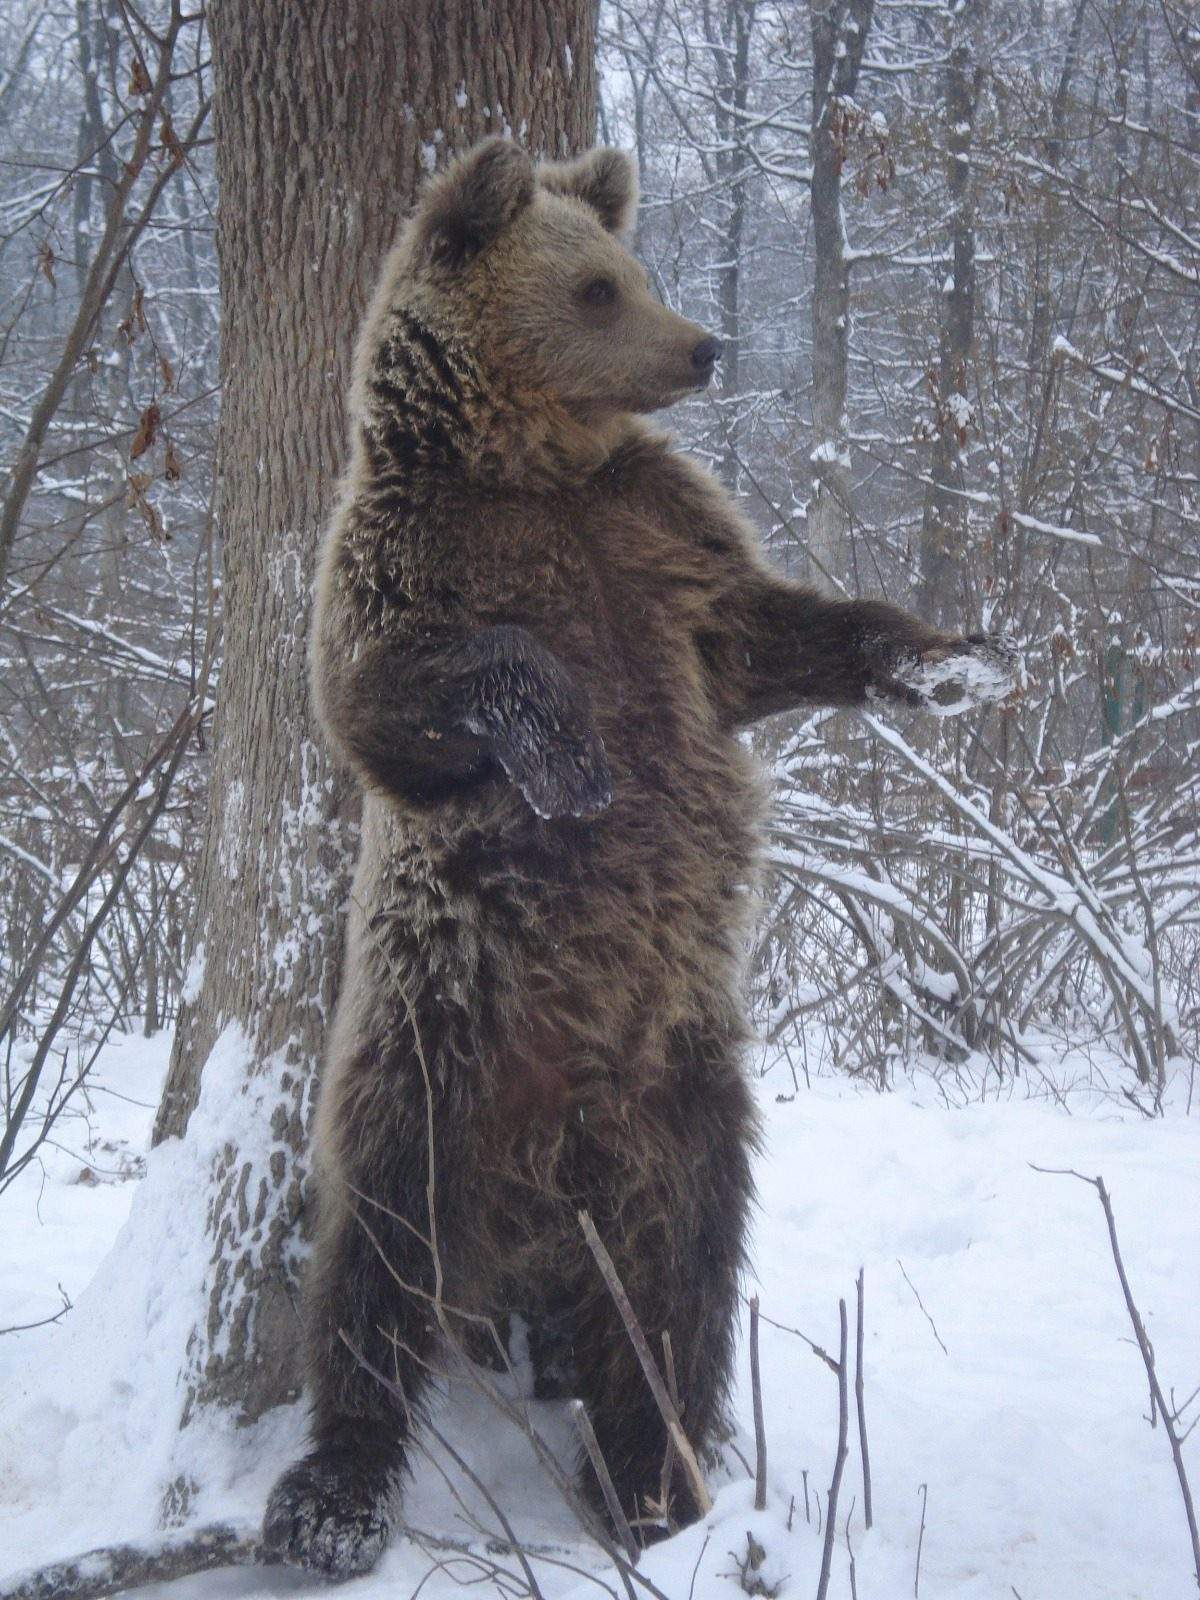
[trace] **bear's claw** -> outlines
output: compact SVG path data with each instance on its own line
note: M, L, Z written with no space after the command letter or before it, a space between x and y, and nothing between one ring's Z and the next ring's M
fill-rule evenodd
M320 1573L337 1581L364 1574L376 1565L391 1533L390 1494L373 1489L364 1474L316 1451L287 1471L272 1489L263 1519L263 1541L266 1552L284 1564Z

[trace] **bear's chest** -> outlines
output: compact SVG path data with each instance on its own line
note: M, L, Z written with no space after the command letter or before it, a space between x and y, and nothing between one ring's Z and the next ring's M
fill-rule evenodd
M587 684L597 702L651 699L658 703L696 687L700 664L694 643L706 586L671 531L634 499L595 490L493 509L478 516L470 532L463 568L480 622L517 624L530 630Z

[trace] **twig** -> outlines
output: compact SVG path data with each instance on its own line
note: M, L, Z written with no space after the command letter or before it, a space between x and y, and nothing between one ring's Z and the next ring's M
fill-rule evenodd
M750 1311L750 1357L752 1392L752 1399L756 1452L755 1489L754 1509L759 1512L766 1509L766 1491L767 1457L759 1356L759 1301L757 1296L752 1296L749 1301Z
M676 1409L667 1390L621 1280L588 1212L580 1211L579 1220L582 1231L618 1309L655 1401L686 1473L701 1516L707 1515L713 1504L694 1451L684 1432Z
M854 1509L853 1501L844 1523L844 1536L848 1555L849 1567L849 1579L851 1594L851 1600L858 1600L858 1595L856 1579L856 1564L850 1534L851 1523Z
M914 1577L914 1600L918 1600L919 1588L920 1567L926 1520L927 1492L927 1483L922 1483L918 1489L922 1497L922 1503Z
M837 1506L843 1472L848 1450L848 1327L846 1301L839 1299L840 1336L838 1372L839 1418L838 1445L826 1507L823 1551L816 1600L827 1600L836 1523Z
M925 1306L919 1293L909 1277L901 1261L897 1258L897 1264L907 1284L914 1296L933 1333L936 1340L945 1354L949 1354L948 1350L942 1339L932 1318Z
M663 1461L660 1482L660 1502L669 1528L670 1522L671 1485L675 1464L675 1451L673 1441L668 1435ZM663 1330L662 1338L664 1365L667 1387L672 1401L681 1417L683 1413L678 1392L671 1336L669 1330Z
M524 1546L517 1537L505 1512L476 1472L427 1416L424 1420L424 1428L483 1497L499 1523L510 1548L519 1563L532 1600L544 1600ZM407 1412L409 1403L402 1387L372 1364L355 1346L343 1329L339 1335L357 1363L383 1387Z
M510 1550L521 1567L532 1600L545 1600L534 1575L529 1555L513 1529L511 1524L499 1503L469 1464L436 1427L426 1418L425 1428L482 1496L502 1527Z
M695 1582L705 1553L712 1534L706 1532L704 1540L691 1575L688 1596L688 1600L694 1600Z
M568 1409L573 1418L584 1447L600 1485L613 1524L631 1563L637 1563L639 1549L621 1503L583 1401L576 1399L571 1401Z
M58 1287L63 1303L57 1312L39 1320L26 1324L12 1325L0 1329L0 1336L32 1330L56 1323L73 1308L73 1304L60 1283Z
M260 1567L274 1564L263 1554L258 1532L223 1523L201 1529L163 1536L143 1544L127 1544L102 1547L58 1563L17 1574L0 1585L0 1600L97 1600L152 1583L161 1583L224 1567Z
M824 1349L801 1330L779 1322L760 1312L761 1320L776 1329L790 1334L798 1338L808 1346L812 1353L825 1363L830 1370L836 1374L837 1370L837 1362Z
M1200 1540L1194 1503L1182 1453L1182 1443L1177 1428L1178 1414L1168 1405L1157 1375L1154 1352L1133 1297L1120 1249L1110 1196L1102 1176L1088 1177L1072 1169L1050 1169L1038 1167L1031 1163L1036 1171L1051 1175L1069 1175L1092 1186L1097 1192L1104 1214L1113 1258L1128 1314L1141 1355L1150 1389L1152 1402L1161 1417L1168 1440L1184 1506L1190 1537L1196 1585L1200 1591Z
M856 1353L855 1392L863 1483L865 1528L869 1531L873 1525L872 1485L865 1413L864 1388L864 1268L860 1268L856 1285Z

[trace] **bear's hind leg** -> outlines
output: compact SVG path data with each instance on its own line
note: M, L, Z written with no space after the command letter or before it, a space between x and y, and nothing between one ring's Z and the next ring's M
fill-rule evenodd
M594 1219L658 1365L663 1371L663 1332L670 1333L684 1431L699 1456L722 1418L732 1369L746 1222L752 1188L749 1172L750 1115L741 1116L743 1089L739 1083L731 1094L724 1134L705 1148L703 1141L654 1169L656 1181L644 1191L622 1194L620 1209ZM598 1267L589 1252L576 1311L572 1350L579 1387L622 1504L630 1521L653 1519L660 1500L667 1433L629 1335ZM672 1523L682 1526L697 1519L700 1508L677 1460L667 1489ZM585 1462L580 1484L599 1510L602 1500L593 1472Z
M599 1444L625 1513L645 1543L654 1541L653 1526L665 1508L660 1505L667 1440L666 1429L632 1343L607 1288L589 1289L573 1342L579 1394L590 1414ZM663 1283L661 1295L639 1284L637 1268L619 1247L611 1252L660 1372L664 1371L663 1331L670 1332L684 1431L697 1452L702 1451L719 1419L728 1385L736 1317L737 1275L727 1273L698 1250L692 1258L693 1271ZM696 1520L700 1512L687 1477L677 1461L667 1487L671 1523L684 1526ZM604 1511L599 1485L589 1464L582 1464L581 1487L598 1511Z
M323 1219L307 1285L308 1354L312 1450L280 1477L269 1499L264 1520L264 1543L285 1563L343 1579L373 1568L388 1541L407 1464L408 1440L419 1416L434 1339L434 1317L427 1298L404 1291L397 1278L429 1292L431 1274L428 1248L401 1224L375 1208L364 1206L362 1219L345 1206Z

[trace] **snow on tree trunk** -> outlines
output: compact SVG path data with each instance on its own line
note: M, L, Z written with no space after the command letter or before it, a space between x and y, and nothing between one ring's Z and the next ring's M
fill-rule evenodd
M951 263L943 281L932 457L923 511L920 547L919 610L930 622L951 623L956 601L956 579L966 547L969 503L963 492L961 457L973 420L968 393L969 362L974 334L975 296L975 234L971 158L980 71L975 64L975 39L983 9L983 0L948 0L947 18L948 46L945 70L944 117Z
M856 88L874 8L874 0L832 0L812 7L811 209L814 250L814 276L812 302L812 491L807 520L809 553L819 573L836 574L842 569L850 506L850 464L846 414L850 304L850 262L847 251L841 177L854 107L850 102Z
M218 228L223 324L219 524L223 545L224 666L218 697L209 817L188 981L170 1069L155 1128L156 1143L185 1134L211 1056L228 1088L230 1054L243 1113L233 1120L258 1135L216 1148L203 1227L210 1264L187 1349L183 1425L214 1404L249 1422L298 1393L295 1285L304 1232L305 1141L318 1061L337 985L344 904L355 845L354 796L320 744L308 697L305 658L315 550L344 451L343 397L354 332L377 267L423 176L447 154L491 132L511 132L537 153L560 156L592 142L594 96L591 0L346 0L333 7L294 6L283 0L216 0L211 10L220 202ZM187 1502L186 1472L168 1497L168 1515Z

